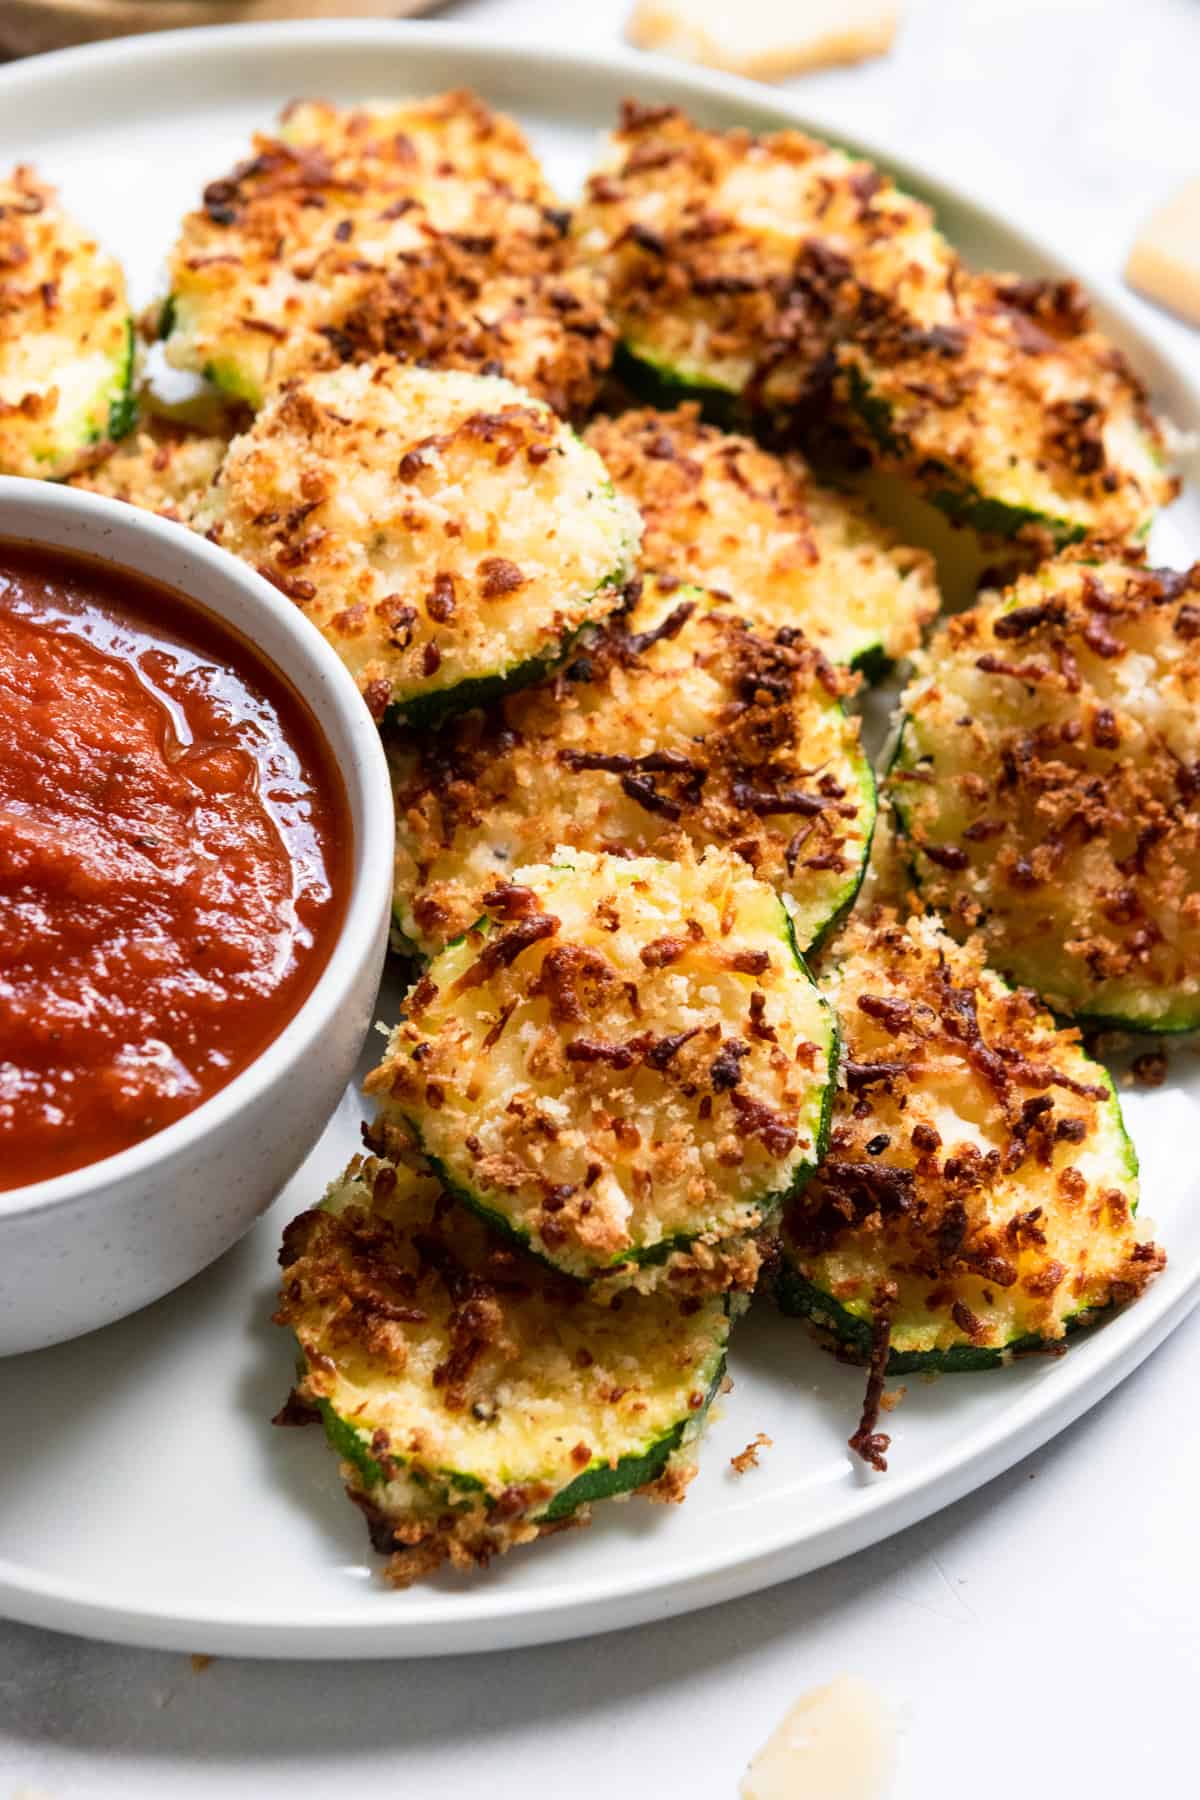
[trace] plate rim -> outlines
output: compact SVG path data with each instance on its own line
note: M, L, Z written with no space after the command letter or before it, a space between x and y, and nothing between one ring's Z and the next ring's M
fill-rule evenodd
M1052 1393L1040 1382L936 1456L907 1471L866 1479L847 1496L843 1488L800 1536L784 1523L749 1548L736 1540L631 1578L620 1571L528 1594L474 1589L454 1597L454 1617L423 1607L410 1590L402 1616L364 1611L360 1593L310 1619L212 1605L202 1614L175 1607L121 1606L85 1582L30 1572L12 1559L0 1558L0 1617L132 1646L277 1658L343 1658L447 1655L560 1641L634 1625L736 1598L834 1562L909 1526L986 1483L1070 1425L1138 1366L1200 1301L1200 1257L1189 1273L1163 1277L1139 1303L1055 1367ZM970 190L857 131L849 133L789 92L622 48L572 50L520 40L506 44L489 31L443 22L327 20L225 25L159 32L57 51L0 69L0 103L83 68L98 82L109 68L190 58L307 54L326 44L453 57L455 51L500 68L549 68L562 78L579 71L643 89L735 105L858 150L939 203L953 205L1008 238L1047 273L1081 277L1103 322L1134 352L1152 385L1168 380L1191 428L1200 427L1200 382L1169 343L1152 335L1134 300Z

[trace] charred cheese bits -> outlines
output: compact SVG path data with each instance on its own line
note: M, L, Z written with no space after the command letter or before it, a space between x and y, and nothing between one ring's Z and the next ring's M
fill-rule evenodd
M874 677L918 647L923 627L937 614L939 599L932 560L926 553L903 546L860 502L816 483L801 456L771 454L748 439L702 423L694 404L664 414L649 409L596 420L584 435L602 457L618 489L636 503L644 519L643 563L647 568L727 593L745 616L760 627L795 627L834 661L851 664Z
M437 733L407 732L390 746L397 816L394 917L402 940L428 956L471 926L484 910L483 895L518 865L548 861L557 847L667 857L724 844L785 898L800 946L808 948L853 901L869 850L875 810L873 775L860 743L859 720L846 717L839 697L850 684L790 629L756 629L701 590L651 578L606 632L582 643L563 675L515 695L491 713L471 712Z
M250 562L300 605L347 663L376 717L430 715L483 699L510 683L532 679L562 656L581 626L610 612L633 568L641 527L631 504L615 495L602 463L548 408L501 379L405 366L386 359L309 377L276 393L231 447L193 522L223 546Z
M902 193L870 164L793 130L757 137L742 129L722 133L697 127L675 108L627 105L606 157L590 180L572 226L581 254L609 283L609 306L629 359L661 388L745 399L756 407L791 408L824 383L843 308L861 286L917 313L927 290L941 293L956 262L926 206Z
M1177 485L1167 469L1165 441L1140 383L1117 348L1095 328L1085 296L1075 283L962 274L931 317L914 322L902 308L864 308L838 353L845 408L885 465L911 478L943 513L986 536L1024 541L1039 555L1088 536L1118 538L1145 535L1156 511L1173 497Z
M513 1246L500 1243L433 1179L385 1159L354 1161L317 1210L304 1213L284 1233L281 1307L276 1320L295 1331L303 1358L301 1379L281 1423L317 1408L341 1464L349 1495L366 1515L374 1547L390 1555L386 1578L402 1587L446 1562L463 1569L569 1523L585 1522L595 1501L637 1492L662 1501L682 1500L711 1398L721 1384L734 1298L626 1294L601 1302Z
M0 185L0 474L61 479L82 465L106 439L120 439L132 426L133 335L123 273L117 262L59 207L54 189L41 182L30 167L18 166Z
M149 417L105 459L70 479L70 485L111 497L135 506L186 522L216 475L229 443L229 437L186 430Z
M292 375L386 353L425 365L507 375L566 415L586 412L611 357L613 339L594 276L577 265L566 234L566 218L519 128L466 92L424 100L346 109L308 101L287 109L276 137L258 136L250 159L205 189L202 207L187 217L170 264L171 294L164 319L167 357L174 366L207 375L228 393L258 407L269 387Z
M958 937L979 930L994 966L1033 987L1058 1011L1160 1032L1200 1026L1200 567L1185 574L1149 569L1130 558L1095 562L1066 556L949 623L933 642L903 701L906 717L890 787L922 893Z
M1076 1031L1059 1029L1028 992L1011 990L984 965L977 941L960 948L931 917L911 918L878 908L851 921L832 948L821 988L840 1017L844 1048L828 1153L815 1179L785 1214L783 1266L777 1289L784 1309L809 1317L883 1370L976 1369L994 1366L1016 1352L1050 1346L1109 1307L1135 1299L1166 1259L1136 1232L1137 1165L1109 1076L1081 1050Z
M832 1022L795 949L788 915L774 891L727 851L709 850L698 863L604 856L563 848L550 865L521 868L486 894L481 922L434 959L406 1002L406 1015L366 1090L382 1103L382 1119L407 1122L452 1190L556 1266L581 1278L664 1263L676 1254L712 1285L751 1284L757 1265L743 1243L807 1177L823 1149L835 1051Z

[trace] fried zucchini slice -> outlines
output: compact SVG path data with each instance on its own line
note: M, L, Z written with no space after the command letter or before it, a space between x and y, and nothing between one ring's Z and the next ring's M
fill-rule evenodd
M758 1272L741 1244L810 1173L823 1147L835 1049L832 1021L798 954L787 913L775 893L731 853L710 848L699 862L619 858L563 848L552 865L521 868L483 897L487 912L473 929L435 958L406 1001L406 1014L366 1089L382 1102L382 1119L408 1123L446 1182L481 1214L514 1234L552 1264L583 1279L620 1269L632 1280L641 1266L657 1272L676 1251L729 1286ZM737 1248L725 1267L716 1253L735 1240Z
M136 431L103 460L69 479L68 483L186 523L215 477L228 446L228 436L193 431L149 417L139 422Z
M636 555L641 526L630 503L616 496L601 461L544 405L500 378L427 370L382 359L289 383L263 407L246 433L234 440L195 517L195 526L260 569L317 624L357 679L374 715L429 719L540 675L563 655L580 627L615 607Z
M608 281L610 306L632 373L649 375L656 394L744 400L754 408L791 409L824 385L845 299L860 285L920 314L930 293L936 305L955 260L926 206L902 193L870 164L793 130L757 137L743 129L721 132L698 128L675 108L629 106L571 224L581 254Z
M918 647L923 627L937 614L939 600L932 560L925 552L905 547L854 498L816 483L800 455L773 455L748 439L702 423L694 404L666 414L648 410L595 420L584 436L602 457L618 489L636 503L644 519L643 563L647 568L726 592L748 619L761 626L798 628L833 661L848 663L874 679Z
M1066 1333L1137 1297L1166 1258L1136 1232L1137 1164L1111 1080L1081 1049L1076 1031L1058 1028L1027 991L1012 991L984 965L977 942L959 947L931 917L910 918L881 907L852 920L833 947L820 985L841 1019L844 1046L829 1153L807 1191L786 1210L778 1297L785 1310L812 1319L865 1360L880 1349L877 1331L888 1331L888 1371L982 1369L1000 1365L1015 1353L1058 1345Z
M119 439L131 428L134 342L123 273L118 263L58 205L55 190L40 181L32 169L20 164L0 185L0 474L58 479L81 467L106 439Z
M1095 328L1083 292L1074 283L963 275L955 282L953 310L929 329L895 310L864 309L849 340L839 346L839 391L882 464L912 479L938 509L987 538L1016 539L1043 555L1086 537L1144 537L1157 510L1178 490L1168 468L1165 440L1141 384L1118 349Z
M712 403L739 401L744 411L800 415L804 424L826 429L830 411L951 519L990 537L1021 540L1037 556L1087 535L1134 536L1174 494L1163 434L1141 387L1116 348L1093 325L1085 297L1074 283L969 274L936 228L930 209L901 193L873 166L794 132L766 136L701 130L672 108L633 109L626 118L573 223L582 254L604 273L627 361L652 377L656 396L692 391Z
M518 865L548 861L557 847L671 857L685 846L726 845L785 898L801 949L810 947L853 902L869 850L875 810L873 773L860 743L859 720L846 717L839 695L849 684L789 630L755 630L701 589L650 579L606 633L588 640L562 677L511 697L492 713L469 713L435 734L408 731L390 745L397 818L394 916L402 941L428 957L467 929L483 910L483 894Z
M375 1549L391 1554L387 1579L402 1586L446 1561L464 1569L570 1522L585 1522L594 1502L638 1492L659 1500L682 1500L711 1399L721 1385L735 1296L687 1300L667 1292L598 1301L524 1253L499 1242L433 1178L386 1160L357 1158L330 1190L321 1209L302 1214L284 1233L280 1323L293 1328L302 1352L301 1378L283 1420L315 1407L340 1458L349 1496L366 1515Z
M207 375L224 391L257 408L271 386L291 376L385 353L431 366L505 374L567 416L586 412L611 358L613 341L596 277L578 265L566 235L566 217L518 127L467 92L403 103L380 102L348 110L308 101L286 110L277 136L257 136L250 159L205 189L202 207L187 216L170 262L171 294L165 317L166 358L175 367Z
M979 930L995 967L1036 989L1057 1012L1153 1031L1187 1031L1200 1025L1200 566L1184 574L1144 567L1131 556L1094 562L1069 554L952 621L935 638L903 703L906 717L890 785L920 889L957 938Z

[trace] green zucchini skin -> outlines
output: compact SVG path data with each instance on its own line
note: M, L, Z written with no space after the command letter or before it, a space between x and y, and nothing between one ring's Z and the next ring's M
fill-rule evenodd
M612 376L642 404L667 413L688 402L697 403L704 421L723 430L734 430L747 425L751 416L746 410L738 393L723 387L684 376L640 353L627 340L619 340L615 350L612 368Z
M726 1375L727 1357L721 1354L701 1407L648 1445L642 1452L621 1457L615 1464L598 1461L583 1471L572 1483L560 1490L534 1520L539 1524L559 1523L597 1502L632 1493L657 1481L686 1439L698 1435ZM362 1433L324 1398L316 1402L327 1440L337 1455L354 1466L368 1495L386 1484L385 1471L372 1455ZM439 1470L436 1477L445 1482L445 1503L453 1509L457 1494L487 1494L483 1484L471 1475L455 1470ZM495 1503L485 1497L484 1505L490 1509Z
M436 730L462 712L491 706L508 695L537 684L553 674L570 655L581 634L592 623L586 619L565 636L548 655L530 658L507 671L468 679L449 687L411 696L406 700L392 703L385 712L384 727L393 730L408 727ZM622 568L614 571L595 591L594 599L619 591L627 578L628 571Z
M1047 534L1057 551L1087 536L1086 525L997 499L955 482L950 468L928 460L922 464L922 483L926 499L957 526L972 529L984 538L1014 539L1031 527ZM848 404L881 452L890 458L906 459L912 457L912 445L895 431L892 408L872 392L858 367L852 364L847 370L846 383Z
M119 386L109 403L107 430L108 439L115 442L125 437L133 430L137 417L137 403L134 389L136 356L136 348L134 322L131 317L127 324L127 336L123 366L119 376Z
M787 1316L809 1320L821 1333L828 1334L865 1366L870 1360L873 1333L871 1323L856 1316L794 1268L785 1264L778 1270L772 1287L777 1306ZM890 1350L885 1372L890 1376L920 1373L974 1373L1004 1367L1016 1357L1040 1353L1055 1354L1056 1344L1035 1334L1026 1334L1001 1347L956 1344L945 1349L924 1352ZM1068 1337L1101 1323L1115 1308L1110 1307L1078 1313L1064 1322Z
M656 1440L641 1454L621 1457L615 1465L599 1461L583 1471L575 1481L559 1492L539 1516L540 1522L553 1523L570 1517L581 1508L602 1500L633 1492L658 1480L663 1474L672 1456L701 1429L726 1376L727 1356L721 1353L703 1403L695 1412L696 1431L691 1430L692 1418L681 1420L667 1433Z

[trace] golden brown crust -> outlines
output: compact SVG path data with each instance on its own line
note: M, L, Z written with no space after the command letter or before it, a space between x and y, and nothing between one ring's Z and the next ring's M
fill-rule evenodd
M936 234L929 209L902 194L873 167L793 130L757 137L741 129L722 133L700 129L674 107L643 107L627 101L607 165L591 177L572 227L585 257L595 261L610 283L610 307L625 340L670 375L720 387L772 407L802 403L823 387L841 313L859 286L895 294L915 306L926 287L943 279L953 255Z
M296 1425L321 1415L340 1452L349 1497L365 1516L374 1548L390 1557L385 1578L404 1586L447 1563L459 1570L482 1566L493 1556L587 1517L587 1507L607 1491L617 1498L636 1490L658 1500L680 1499L693 1471L688 1448L699 1434L729 1330L725 1302L674 1294L597 1296L495 1237L420 1166L356 1157L319 1208L292 1221L283 1235L279 1323L295 1331L305 1361L299 1384L276 1422ZM565 1519L543 1516L582 1476L588 1488ZM612 1480L624 1462L628 1478Z
M879 905L855 917L832 947L823 986L840 1013L843 1052L829 1152L813 1180L785 1216L787 1254L792 1263L843 1307L888 1326L894 1347L907 1351L1000 1347L1028 1334L1050 1343L1062 1337L1072 1314L1135 1298L1166 1259L1154 1245L1138 1242L1131 1218L1137 1195L1136 1169L1104 1071L1081 1054L1077 1032L1057 1027L1029 990L1009 989L985 968L978 942L956 946L930 918L908 919Z
M1134 536L1179 487L1166 469L1165 441L1142 385L1123 355L1096 327L1087 297L1077 283L997 275L969 276L960 271L948 288L937 322L926 326L890 296L860 295L850 307L838 356L845 417L863 421L846 383L852 377L865 383L867 407L887 409L885 432L874 421L865 428L865 440L882 461L919 478L928 489L947 488L964 504L1000 502L1013 510L1011 535L1040 555L1051 554L1062 535Z
M657 1259L675 1246L712 1280L757 1274L758 1257L744 1243L816 1158L828 1078L829 1020L795 957L782 907L771 890L727 852L709 849L700 861L627 860L564 849L551 866L528 868L484 895L488 918L441 954L413 989L383 1061L366 1082L386 1114L411 1121L447 1177L556 1264L584 1278L675 1278Z
M430 366L509 376L566 416L586 412L612 353L612 336L595 279L574 263L563 214L519 129L467 92L393 108L339 110L312 102L289 108L279 137L258 136L252 157L205 190L205 206L187 217L172 263L178 326L167 348L170 359L188 367L214 366L217 379L255 399L263 388L298 373L387 354Z
M140 423L135 433L84 473L71 478L70 485L98 493L185 523L216 475L228 445L229 436L200 433L165 421L149 418Z
M245 560L302 607L350 667L375 717L474 681L501 680L561 656L573 631L613 609L634 558L639 524L631 505L612 494L599 459L548 408L508 382L380 359L287 383L260 408L249 430L232 442L219 474L196 514L196 526Z
M905 699L909 718L893 791L913 844L923 892L958 936L981 929L994 964L1034 984L1059 1008L1169 1025L1200 1017L1200 784L1196 738L1200 707L1200 565L1181 575L1097 552L1062 558L1000 597L950 621Z
M0 473L35 478L59 478L87 465L102 453L110 422L110 405L124 389L129 327L124 277L118 263L59 206L57 192L28 165L19 165L0 180Z
M769 453L748 438L703 424L694 404L664 414L648 408L594 421L584 436L603 459L617 487L638 505L644 519L643 560L645 568L730 594L737 609L757 625L796 628L834 660L846 662L871 651L896 661L912 653L940 604L932 559L924 552L905 546L855 499L817 484L802 457Z
M716 606L699 590L639 581L627 596L628 609L607 632L589 637L555 681L510 697L491 714L471 713L435 734L410 732L392 740L397 826L395 914L405 935L428 955L471 926L483 909L482 896L507 866L546 860L558 845L622 855L676 856L686 846L725 845L792 902L801 943L810 942L851 888L872 828L870 783L859 745L857 722L841 715L835 700L853 684L790 628L752 630L731 606Z

